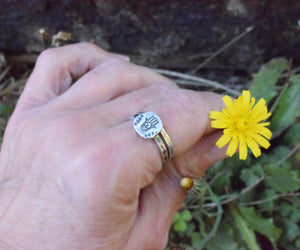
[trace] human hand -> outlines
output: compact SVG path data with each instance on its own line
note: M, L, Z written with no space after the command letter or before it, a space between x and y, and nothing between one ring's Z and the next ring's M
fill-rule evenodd
M202 176L207 168L215 162L225 157L225 151L217 148L215 144L221 133L210 128L209 111L220 110L223 106L221 97L212 93L202 93L180 89L171 81L146 68L132 64L126 58L106 52L92 44L84 43L46 50L39 58L6 129L0 156L0 249L47 249L161 249L165 246L172 218L186 196L179 183L183 176L198 178ZM165 127L174 145L175 157L163 164L160 153L154 141L141 138L134 130L130 117L141 111L153 111L161 117Z

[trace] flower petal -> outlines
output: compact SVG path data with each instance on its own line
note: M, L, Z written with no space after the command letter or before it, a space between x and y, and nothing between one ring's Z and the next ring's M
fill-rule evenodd
M261 98L258 103L254 106L251 112L252 116L254 117L257 122L260 121L267 119L271 114L272 113L268 113L267 107L266 105L266 101L262 98Z
M244 111L249 111L250 109L250 105L249 107L250 101L250 92L245 90L242 93L243 100L242 101L242 107Z
M247 145L244 138L240 138L239 145L239 158L242 160L246 160L248 153Z
M252 96L251 101L249 106L251 110L254 105L255 103L255 98L253 97Z
M268 126L270 125L270 122L263 122L258 124L261 126L265 126L263 127Z
M242 91L242 95L243 97L245 102L248 104L250 103L250 91L248 90L244 90Z
M247 137L246 141L248 146L249 147L253 154L256 158L261 155L261 151L257 143L257 142L250 137Z
M270 144L264 137L256 133L250 133L250 135L248 136L250 136L260 145L264 148L266 149L269 148Z
M254 133L255 132L267 138L268 139L270 139L272 137L272 133L268 128L261 126L260 125L262 124L257 124L254 129Z
M233 100L227 95L226 94L223 98L224 103L230 113L231 113L231 115L234 110L235 109Z
M224 134L224 135L221 136L216 143L216 145L220 148L224 147L227 143L231 140L232 136Z
M229 144L226 154L231 157L236 152L238 145L238 139L235 137L233 137Z
M233 115L225 108L223 108L222 110L222 114L223 113L229 118Z
M226 119L227 117L224 113L217 111L212 111L209 113L209 117L212 119L216 119L220 120L222 119Z
M213 120L215 121L211 121L211 126L212 128L223 129L228 127L228 126L224 121L220 120Z

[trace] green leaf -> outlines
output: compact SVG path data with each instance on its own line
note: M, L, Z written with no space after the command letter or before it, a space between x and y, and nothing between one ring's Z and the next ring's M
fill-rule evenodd
M288 170L282 168L276 167L270 165L265 167L265 172L266 172L268 176L266 176L265 181L266 185L270 187L275 191L283 193L297 191L300 187L300 180L298 179L298 175L296 171Z
M255 164L254 166L250 168L246 168L241 171L241 178L246 184L248 186L256 182L264 173L262 168L260 164Z
M283 223L285 235L288 239L288 240L292 241L296 239L300 234L300 231L298 225L292 221L288 219L283 219Z
M300 220L300 211L298 206L298 209L292 211L291 218L291 220L295 222L299 222Z
M282 216L283 217L291 219L294 223L298 223L300 220L300 201L299 197L294 196L291 202L292 203L282 202L281 206L280 213Z
M286 145L296 146L300 141L300 124L298 123L294 125L293 125L288 131L284 138L284 143L288 144Z
M258 244L257 243L254 231L249 227L247 223L236 208L232 207L231 206L230 210L235 220L237 227L239 230L242 237L242 238L247 245L250 250L260 250L260 248Z
M270 240L273 245L277 244L276 243L279 239L281 234L281 230L273 225L273 221L269 219L266 219L262 217L256 213L253 207L239 207L239 210L244 219L251 228L256 231L263 235L264 235Z
M177 211L173 217L173 223L177 222L177 221L181 220L181 216L179 212L178 213Z
M282 145L280 145L275 148L276 149L270 150L270 151L267 155L265 154L261 156L258 160L262 166L267 165L271 165L278 166L278 163L287 157L290 152L290 148Z
M275 111L274 115L272 116L271 125L270 127L273 132L273 135L276 136L278 135L295 121L296 117L300 116L300 78L299 80L286 90L283 94L278 104L278 108Z
M299 166L300 164L300 151L298 153L297 152L295 156L296 164ZM299 164L297 164L297 163L298 163ZM299 174L300 176L300 173Z
M294 75L293 75L290 77L290 81L291 85L296 84L300 81L300 74L296 74Z
M277 194L273 189L269 188L266 188L259 196L259 200L266 200L273 197L277 195ZM263 209L267 211L272 211L274 207L275 198L266 202L260 203L259 206L260 209Z
M268 104L270 100L275 97L277 93L275 90L275 86L282 72L283 72L287 69L288 65L288 61L284 58L275 58L268 63L262 66L259 72L253 75L254 78L252 86L250 87L250 91L253 96L258 100L261 98L265 99Z
M0 102L0 116L2 116L6 118L8 118L11 114L13 110L7 105L5 104L1 104Z
M300 201L299 197L294 196L292 202L292 208L291 217L290 217L293 222L298 223L300 220Z
M177 232L185 232L187 228L187 225L184 220L179 220L173 225L173 229Z
M278 57L273 59L268 63L265 66L269 67L275 70L276 72L281 73L282 73L287 70L288 66L288 61L287 59L282 57Z
M191 237L192 245L193 247L197 247L197 244L198 246L201 240L201 236L199 232L193 232Z
M174 215L173 220L173 229L177 232L185 232L187 230L187 226L186 222L191 220L192 219L192 215L190 211L186 209L181 214L178 212Z
M295 243L296 243L296 246L299 250L300 246L300 238L298 239L297 239Z
M224 187L230 184L230 179L232 175L232 171L231 170L225 171L221 169L220 171L221 171L225 172L221 175L217 175L217 177L212 184L212 188L213 188L215 193L223 193L224 191Z
M226 249L227 250L236 250L240 249L238 244L234 241L236 241L234 237L234 232L231 225L229 223L225 223L221 225L215 236L210 240L209 240L205 246L205 249L208 250Z
M193 223L188 223L187 226L187 228L185 232L185 235L191 238L193 233L196 231L195 228L195 224Z
M192 218L191 212L188 210L184 210L181 216L182 220L183 220L187 222L191 220Z
M255 164L255 166L254 164L252 168L254 172L254 173L259 176L260 176L264 175L264 171L261 165L262 164Z
M243 169L241 174L241 178L246 184L248 186L256 182L258 178L254 173L252 169Z
M284 201L281 205L280 213L283 217L287 217L291 214L292 208L292 207L289 203L285 202Z

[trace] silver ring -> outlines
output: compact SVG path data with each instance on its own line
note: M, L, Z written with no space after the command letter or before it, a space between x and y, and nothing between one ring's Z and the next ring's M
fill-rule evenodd
M163 162L170 160L174 155L174 149L173 144L169 136L163 127L163 125L162 121L158 115L153 112L141 112L143 113L139 113L133 117L133 126L135 130L142 138L147 139L154 139L158 147L162 157Z

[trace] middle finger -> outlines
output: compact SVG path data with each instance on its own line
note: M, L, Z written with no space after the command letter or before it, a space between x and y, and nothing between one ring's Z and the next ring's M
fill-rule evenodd
M171 85L175 85L175 83L164 77L145 67L136 65L119 59L114 58L105 61L97 67L86 74L74 83L74 85L62 96L66 103L70 103L74 109L74 107L79 109L91 107L98 104L102 104L133 91L138 90L147 86L158 83Z

